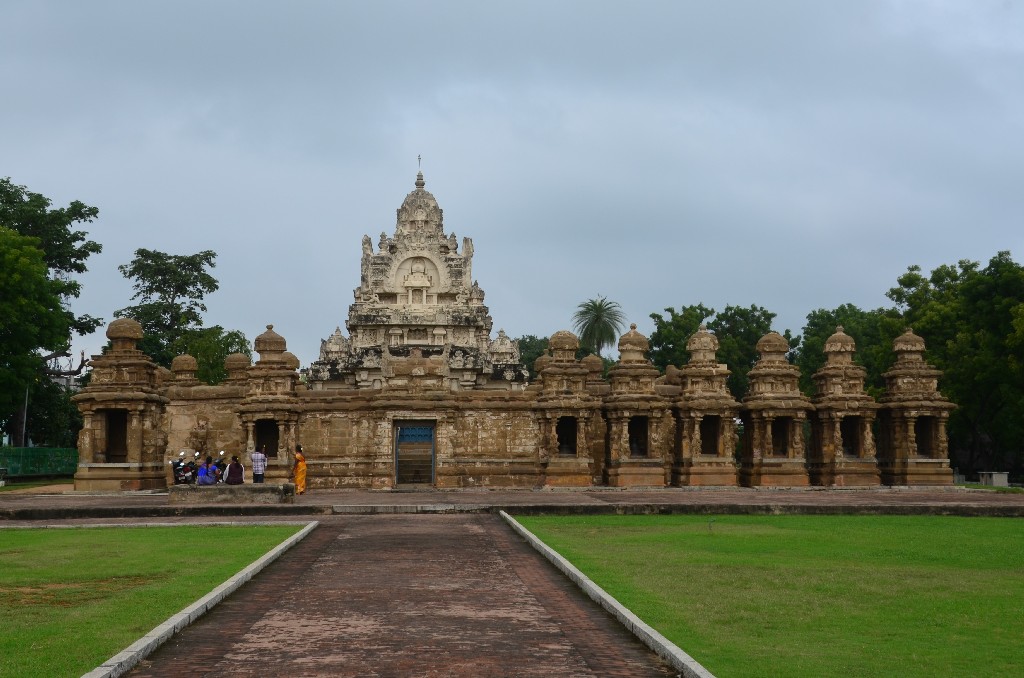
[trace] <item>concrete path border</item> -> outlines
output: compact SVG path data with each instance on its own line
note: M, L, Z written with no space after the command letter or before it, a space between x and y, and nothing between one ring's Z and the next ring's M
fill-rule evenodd
M82 678L116 678L125 674L174 635L219 603L304 538L319 525L318 521L303 521L304 528L218 586L212 591L162 623L124 650L112 657L90 672L84 674ZM235 522L222 524L253 526L258 525L294 525L294 522L246 523ZM192 524L178 523L172 525L182 527L192 527ZM155 524L138 524L131 527L157 526ZM97 525L79 527L102 527ZM158 526L171 525L166 523Z
M506 512L500 510L500 516L535 549L571 580L592 599L616 618L642 642L687 678L715 678L712 674L691 656L647 624L620 603L559 554L550 548Z

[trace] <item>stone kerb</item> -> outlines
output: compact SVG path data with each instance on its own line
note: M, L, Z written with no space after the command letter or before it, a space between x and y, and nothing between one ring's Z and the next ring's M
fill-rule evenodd
M295 485L291 483L282 484L257 484L227 485L221 484L210 486L188 485L174 485L169 488L169 500L171 504L201 505L208 504L289 504L295 502Z

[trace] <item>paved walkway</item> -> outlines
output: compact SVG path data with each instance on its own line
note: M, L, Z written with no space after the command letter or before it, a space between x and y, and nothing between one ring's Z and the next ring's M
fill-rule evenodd
M496 516L483 514L452 514L446 515L329 517L303 542L145 661L130 675L138 677L179 676L674 676L665 664L535 553Z

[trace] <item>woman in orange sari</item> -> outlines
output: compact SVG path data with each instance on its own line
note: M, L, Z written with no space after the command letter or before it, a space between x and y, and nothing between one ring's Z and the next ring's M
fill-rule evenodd
M296 493L300 495L304 494L306 490L306 473L307 467L305 458L303 454L301 445L296 445L294 456L293 476L296 487Z

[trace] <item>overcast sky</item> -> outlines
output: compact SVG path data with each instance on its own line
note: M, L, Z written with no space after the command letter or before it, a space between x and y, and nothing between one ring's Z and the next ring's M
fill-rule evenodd
M1024 3L1016 1L596 2L146 2L6 0L0 4L0 173L63 206L75 198L100 209L100 219L86 228L105 250L90 259L76 311L112 320L113 311L131 304L131 284L116 271L141 247L179 254L214 249L221 289L208 300L207 322L243 331L251 340L272 322L304 365L317 358L320 340L344 323L359 277L362 235L395 230L395 210L413 187L419 154L427 185L444 211L445 230L475 240L474 272L498 328L513 336L569 330L576 305L600 294L620 303L629 319L650 334L650 313L688 304L762 306L777 314L775 329L799 332L809 311L851 303L867 309L889 304L884 294L911 263L927 270L965 258L985 262L1002 249L1024 258ZM102 331L75 344L96 354L104 342Z

